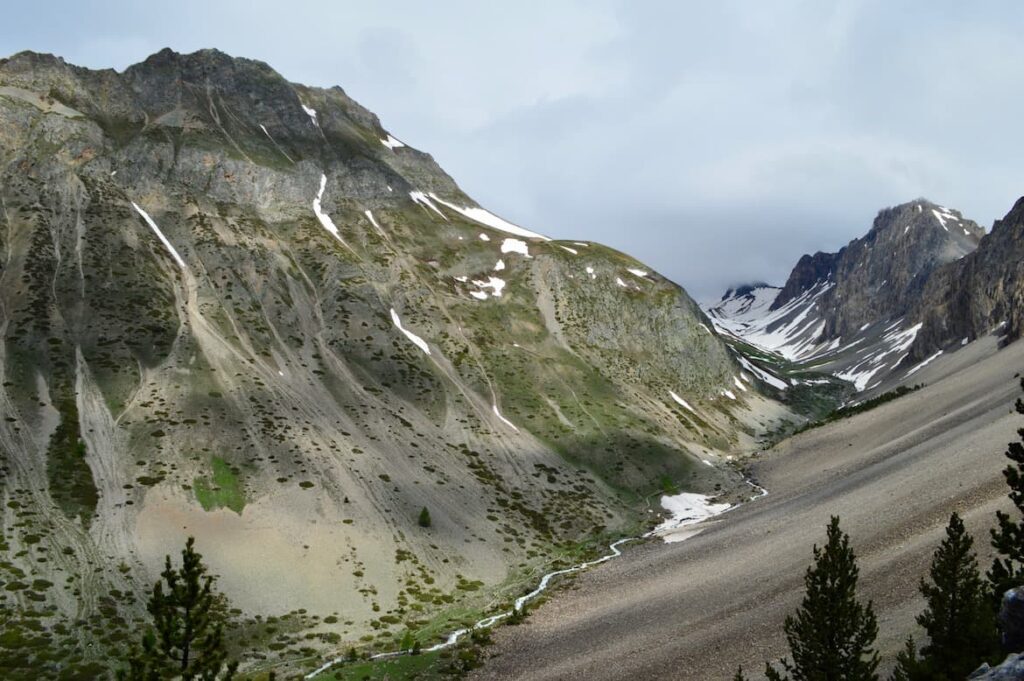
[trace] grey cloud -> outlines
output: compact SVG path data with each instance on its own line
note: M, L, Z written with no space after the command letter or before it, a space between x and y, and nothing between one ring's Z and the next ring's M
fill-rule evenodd
M83 3L60 0L41 22L35 3L9 3L0 32L0 53L29 49L55 52L85 66L122 68L167 45L182 51L210 46L266 61L292 80L327 86L337 84L376 113L395 136L434 155L472 197L508 219L557 237L599 240L638 257L705 299L746 278L780 281L802 252L837 248L867 230L877 209L923 195L954 207L985 225L1003 214L1024 190L1024 169L1018 161L1024 135L1019 121L1024 95L1016 83L1024 69L1024 5L1010 0L974 5L926 0L897 3L870 0L685 3L606 0L530 4L394 2L390 3L272 2Z

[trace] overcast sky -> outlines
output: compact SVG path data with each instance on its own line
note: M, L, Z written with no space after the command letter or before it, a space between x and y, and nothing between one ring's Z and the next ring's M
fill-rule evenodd
M705 2L614 0L561 1L355 2L177 0L173 2L5 2L0 30L0 54L29 49L55 53L80 66L123 68L166 46L182 52L209 47L267 62L291 80L319 86L338 85L379 115L385 127L408 144L429 152L481 204L508 219L554 237L597 240L631 253L704 299L717 296L730 283L761 279L781 283L802 252L836 249L867 230L878 209L922 196L960 210L988 228L1024 191L1024 2L755 0Z

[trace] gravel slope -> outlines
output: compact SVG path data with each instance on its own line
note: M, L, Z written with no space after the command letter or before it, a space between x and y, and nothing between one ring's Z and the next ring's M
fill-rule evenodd
M618 679L622 678L731 679L737 664L760 673L765 661L785 652L781 623L802 595L802 577L814 543L822 541L829 514L839 514L861 559L863 594L874 600L880 623L879 649L890 661L906 635L914 631L913 617L921 608L915 589L952 509L960 511L985 551L993 511L1006 504L1002 452L1021 421L1010 408L1019 391L1014 374L1024 368L1024 344L1018 343L996 353L992 339L984 339L953 355L946 366L929 367L928 387L863 415L804 433L761 455L753 466L754 475L772 494L727 514L682 544L648 543L583 576L519 626L499 629L491 660L474 679Z

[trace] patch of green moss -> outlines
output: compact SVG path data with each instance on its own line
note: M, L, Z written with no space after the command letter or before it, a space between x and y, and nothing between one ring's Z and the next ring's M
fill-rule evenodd
M211 462L212 472L212 480L202 477L195 479L194 488L197 500L207 512L219 508L229 508L240 515L245 505L245 497L237 474L227 462L218 457L213 457Z

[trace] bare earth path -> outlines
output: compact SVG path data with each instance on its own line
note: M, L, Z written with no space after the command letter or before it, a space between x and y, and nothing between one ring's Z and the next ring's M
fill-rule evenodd
M984 552L994 509L1007 506L1002 453L1021 421L1011 408L1020 388L1013 374L1024 369L1024 343L1018 343L959 370L987 350L981 342L949 358L949 363L920 375L930 386L862 415L808 432L787 441L753 464L753 474L771 495L722 516L697 536L678 544L647 543L586 574L531 615L524 625L499 628L489 661L473 679L690 679L711 681L731 679L740 662L756 679L765 662L785 652L781 623L798 602L812 544L821 542L829 515L838 514L860 557L863 594L874 600L880 623L879 648L891 660L907 634L914 631L913 617L921 608L915 589L952 510L960 511Z

